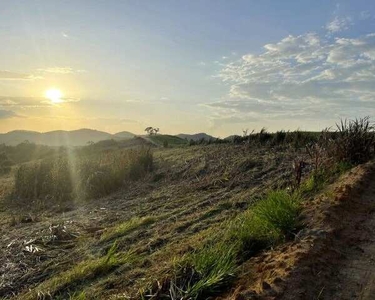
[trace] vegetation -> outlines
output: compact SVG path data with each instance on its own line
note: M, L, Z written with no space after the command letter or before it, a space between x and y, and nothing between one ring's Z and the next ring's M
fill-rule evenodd
M52 204L70 202L76 199L90 199L107 195L122 187L129 187L100 201L100 207L94 202L86 202L84 210L74 210L63 216L53 214L34 226L33 219L23 218L28 226L8 226L9 241L0 249L6 277L10 287L0 288L0 296L11 297L13 293L20 293L20 299L35 299L38 293L54 299L103 299L120 297L152 299L206 299L227 291L241 273L240 265L259 253L293 239L303 225L300 221L303 200L314 196L342 173L359 163L365 162L374 155L374 131L366 119L344 122L337 131L329 130L317 133L279 131L271 134L264 129L257 133L246 134L232 141L216 140L197 142L195 147L185 147L188 141L165 135L152 135L146 139L159 146L152 152L147 148L125 149L118 142L110 141L89 145L73 151L59 153L19 165L15 170L13 200L22 203L21 199L36 199ZM12 248L22 236L30 235L31 244L41 251L40 257L52 257L37 262L34 253L28 253L21 241L16 251ZM62 222L61 229L80 233L77 235L55 235L49 239L51 229L46 224L56 221ZM17 266L16 253L24 252L21 271L10 269L8 260ZM295 184L293 166L298 166L299 181ZM137 261L131 253L140 255L145 258ZM107 252L109 245L115 240L115 246ZM65 263L79 261L71 267Z
M187 141L176 136L170 135L160 135L162 134L156 135L155 134L150 136L149 135L150 140L159 146L164 146L164 148L167 144L167 147L175 147L185 145L187 144Z
M199 299L218 293L230 283L235 276L238 264L252 256L258 252L290 237L291 233L295 232L298 226L298 218L300 211L301 197L297 194L290 194L284 190L270 191L263 200L259 201L228 225L227 229L223 228L225 234L215 234L215 238L207 240L203 247L182 257L174 266L174 270L169 278L165 279L162 286L154 286L147 292L141 291L141 298L164 299L174 299L178 298Z
M45 204L54 204L79 199L87 199L96 198L107 195L125 185L126 182L132 181L140 179L153 169L153 157L150 149L141 148L137 150L117 151L102 153L96 156L77 156L72 153L51 159L49 158L39 161L27 164L21 165L15 173L15 180L13 196L14 201L21 201L24 199L36 199Z
M142 226L144 226L149 225L153 223L157 220L155 217L147 216L149 217L137 218L133 218L114 227L110 228L107 229L103 234L100 239L102 241L107 241L115 239L128 233Z
M81 262L70 269L58 275L38 286L37 290L27 294L23 299L33 299L37 298L37 295L49 295L49 297L54 298L68 293L69 290L74 288L86 281L92 281L106 274L118 266L132 262L135 258L134 254L129 252L125 253L121 253L121 255L116 255L117 245L115 242L106 255L102 257ZM82 297L82 293L76 296Z

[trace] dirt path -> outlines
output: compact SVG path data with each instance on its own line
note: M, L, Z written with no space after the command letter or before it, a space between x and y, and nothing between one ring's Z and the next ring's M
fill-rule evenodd
M319 299L360 299L366 300L375 299L375 174L372 174L361 196L351 198L350 204L344 206L342 212L342 222L343 228L338 232L334 242L337 246L337 250L341 252L342 258L337 264L333 266L333 275L322 292Z
M290 274L285 279L284 288L270 299L294 300L298 299L309 300L343 300L354 299L369 300L375 299L375 175L374 162L365 166L361 166L348 174L334 189L330 197L324 196L307 205L310 222L309 227L310 233L318 230L322 233L315 237L311 234L298 244L302 245L311 244L310 249L297 260Z

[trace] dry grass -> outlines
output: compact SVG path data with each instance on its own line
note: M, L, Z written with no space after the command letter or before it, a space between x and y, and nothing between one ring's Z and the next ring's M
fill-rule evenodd
M123 186L128 182L138 180L143 177L153 169L153 156L149 149L142 148L137 150L119 151L114 151L94 156L83 157L77 156L73 153L52 159L45 159L40 161L22 165L18 169L15 174L15 184L13 194L13 201L19 201L22 203L24 199L33 199L38 200L43 203L53 205L59 202L67 202L78 199L89 199L101 197L109 194Z
M136 217L129 220L113 227L107 228L103 234L101 235L100 240L103 242L109 241L125 235L136 229L141 227L144 226L150 225L157 221L157 217L148 216L146 217Z
M39 299L42 295L53 299L57 297L61 297L63 295L67 295L69 290L73 290L85 282L89 282L97 279L111 271L115 268L121 265L130 263L135 260L135 256L131 252L116 254L117 246L115 242L108 252L104 257L82 261L74 266L70 269L44 282L35 288L33 291L22 296L22 299Z

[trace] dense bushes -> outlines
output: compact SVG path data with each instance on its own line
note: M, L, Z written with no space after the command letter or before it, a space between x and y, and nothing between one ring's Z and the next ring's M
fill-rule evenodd
M153 167L153 157L150 149L133 150L103 153L96 156L83 157L77 156L73 152L53 159L45 159L38 162L30 163L22 165L15 173L15 179L14 196L18 199L37 199L43 202L54 201L67 201L75 199L87 199L100 197L108 194L123 186L126 181L137 180L145 176L146 173L151 171Z

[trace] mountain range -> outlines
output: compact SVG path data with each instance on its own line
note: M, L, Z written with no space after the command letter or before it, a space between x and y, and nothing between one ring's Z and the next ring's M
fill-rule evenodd
M26 141L37 144L41 144L51 146L81 146L85 145L90 142L97 142L103 140L113 139L117 140L130 139L134 137L135 135L129 132L124 131L115 134L111 134L106 132L89 129L81 129L77 130L69 131L60 130L41 133L40 132L19 130L13 131L6 133L0 134L0 144L15 145L19 144Z
M87 145L90 141L95 143L104 140L111 140L109 139L120 140L130 139L137 135L127 131L124 131L113 134L101 131L90 129L80 129L71 131L59 130L41 133L41 132L22 130L17 130L0 134L0 144L4 144L14 146L26 141L32 143L50 146L82 146ZM202 139L209 140L215 138L204 133L198 133L196 134L180 134L176 136L183 139L198 141Z

